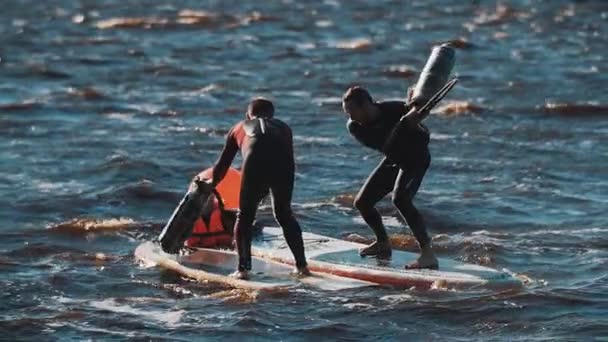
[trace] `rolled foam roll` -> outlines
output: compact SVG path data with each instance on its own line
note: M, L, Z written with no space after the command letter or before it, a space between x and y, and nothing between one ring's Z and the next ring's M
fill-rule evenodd
M439 46L434 47L416 83L412 96L412 102L417 105L422 106L446 84L454 66L455 60L455 50L444 44Z

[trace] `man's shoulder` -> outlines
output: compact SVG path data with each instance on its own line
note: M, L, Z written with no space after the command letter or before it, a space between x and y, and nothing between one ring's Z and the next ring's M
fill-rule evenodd
M282 120L274 117L267 119L268 120L275 123L282 125L288 126L288 124Z
M228 134L233 133L242 129L247 120L241 120L233 125L230 130Z
M273 125L287 131L291 131L291 129L289 125L285 122L279 119L272 117L274 118L266 119Z
M379 107L381 111L386 112L386 111L390 112L399 111L399 112L406 111L408 106L406 102L397 100L389 100L387 101L380 101L376 102L377 106Z

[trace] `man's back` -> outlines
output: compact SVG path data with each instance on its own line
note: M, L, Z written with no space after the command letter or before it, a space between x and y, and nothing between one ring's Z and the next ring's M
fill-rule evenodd
M279 162L283 160L289 161L293 161L293 149L292 134L291 130L287 124L280 120L275 118L253 118L255 119L244 120L236 124L231 131L244 158L248 158L251 155L272 159Z

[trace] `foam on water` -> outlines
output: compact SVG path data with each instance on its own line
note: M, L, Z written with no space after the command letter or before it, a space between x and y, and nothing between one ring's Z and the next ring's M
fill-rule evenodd
M172 326L177 325L180 321L185 313L183 310L169 311L163 310L155 311L148 308L144 309L139 309L127 304L118 304L115 299L110 298L102 301L92 301L86 304L98 309L119 313L123 313L140 317L152 320Z

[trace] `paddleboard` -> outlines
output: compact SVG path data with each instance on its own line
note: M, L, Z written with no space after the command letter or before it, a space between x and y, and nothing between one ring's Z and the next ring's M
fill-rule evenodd
M439 257L439 270L404 270L404 265L415 260L418 255L414 253L393 250L393 254L391 260L381 260L371 257L360 257L357 251L366 245L316 234L304 232L303 236L306 254L310 270L375 283L395 286L429 288L435 286L451 288L473 288L477 287L497 289L518 288L522 286L522 282L509 273L478 265L464 263ZM265 227L260 235L255 238L252 245L252 253L258 257L291 265L295 261L283 237L282 229L273 227Z
M350 278L345 278L330 274L313 272L312 276L299 278L291 274L293 267L279 262L252 257L252 270L250 274L250 280L242 280L233 278L228 275L234 271L238 261L238 255L235 251L200 248L192 249L191 253L182 255L168 254L164 252L158 244L151 242L144 242L136 248L135 253L136 258L149 265L156 265L194 279L198 281L207 281L221 283L236 288L265 291L282 290L302 284L313 286L325 290L341 290L375 285L377 284Z

